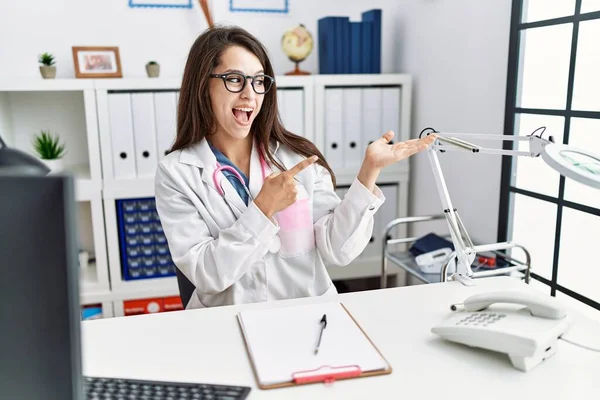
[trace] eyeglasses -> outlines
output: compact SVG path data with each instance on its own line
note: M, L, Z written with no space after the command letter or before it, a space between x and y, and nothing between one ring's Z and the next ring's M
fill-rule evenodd
M222 79L227 90L233 93L239 93L246 87L247 79L251 79L251 85L254 91L258 94L264 94L268 92L272 86L275 79L267 75L261 74L253 76L247 76L237 73L227 73L223 74L211 74L210 78L218 78Z

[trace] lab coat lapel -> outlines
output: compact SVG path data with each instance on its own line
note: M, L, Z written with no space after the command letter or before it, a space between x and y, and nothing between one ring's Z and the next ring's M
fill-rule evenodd
M253 198L256 198L262 187L263 183L263 178L261 165L258 147L255 141L254 142L251 155L250 166L249 189L251 194ZM267 177L271 172L267 165L265 172Z
M204 139L196 145L182 151L180 158L180 162L196 166L201 169L201 178L203 182L207 184L212 192L219 197L221 201L224 201L220 195L220 191L215 184L213 177L216 170L216 158L205 139ZM230 206L237 218L241 215L240 210L244 211L247 207L233 186L221 171L216 174L217 181L217 185L220 184L229 202L233 203L233 206Z
M251 157L250 170L249 185L249 189L253 197L256 198L262 187L264 182L263 173L261 164L260 160L259 149L256 140L253 145ZM266 164L265 167L265 178L274 172L270 167L268 163L267 159L265 159ZM271 143L269 147L270 154L275 154L278 148L279 147L277 143Z

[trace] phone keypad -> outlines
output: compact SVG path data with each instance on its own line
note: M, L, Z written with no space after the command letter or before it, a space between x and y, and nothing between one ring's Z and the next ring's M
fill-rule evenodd
M456 321L456 325L463 326L484 327L494 323L506 317L506 314L498 313L474 312L469 314L457 322Z

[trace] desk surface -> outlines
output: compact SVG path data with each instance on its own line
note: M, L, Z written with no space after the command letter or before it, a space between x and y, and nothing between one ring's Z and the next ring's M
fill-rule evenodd
M483 291L512 289L535 290L519 280L503 277L478 279L475 287L466 287L457 282L450 282L344 294L332 299L342 301L392 365L393 372L389 375L338 381L331 385L315 384L280 389L262 390L257 387L235 314L244 309L276 307L329 301L333 298L308 298L269 303L254 304L87 321L82 325L83 359L84 375L134 378L139 379L244 385L253 388L248 399L315 399L319 398L364 399L394 398L461 399L600 399L600 354L559 341L557 353L541 365L526 373L514 369L506 355L468 347L444 341L430 332L430 328L448 314L450 303L459 303L466 297ZM568 335L571 339L600 348L600 321L593 321L573 312L575 324Z

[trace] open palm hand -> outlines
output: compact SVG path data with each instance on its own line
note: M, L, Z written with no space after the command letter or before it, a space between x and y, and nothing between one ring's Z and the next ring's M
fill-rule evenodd
M435 140L435 135L429 135L421 139L414 139L403 142L398 142L390 145L390 142L394 136L394 132L388 131L379 139L370 144L367 148L365 156L365 160L373 168L381 169L401 160L405 159L415 154L428 148Z

